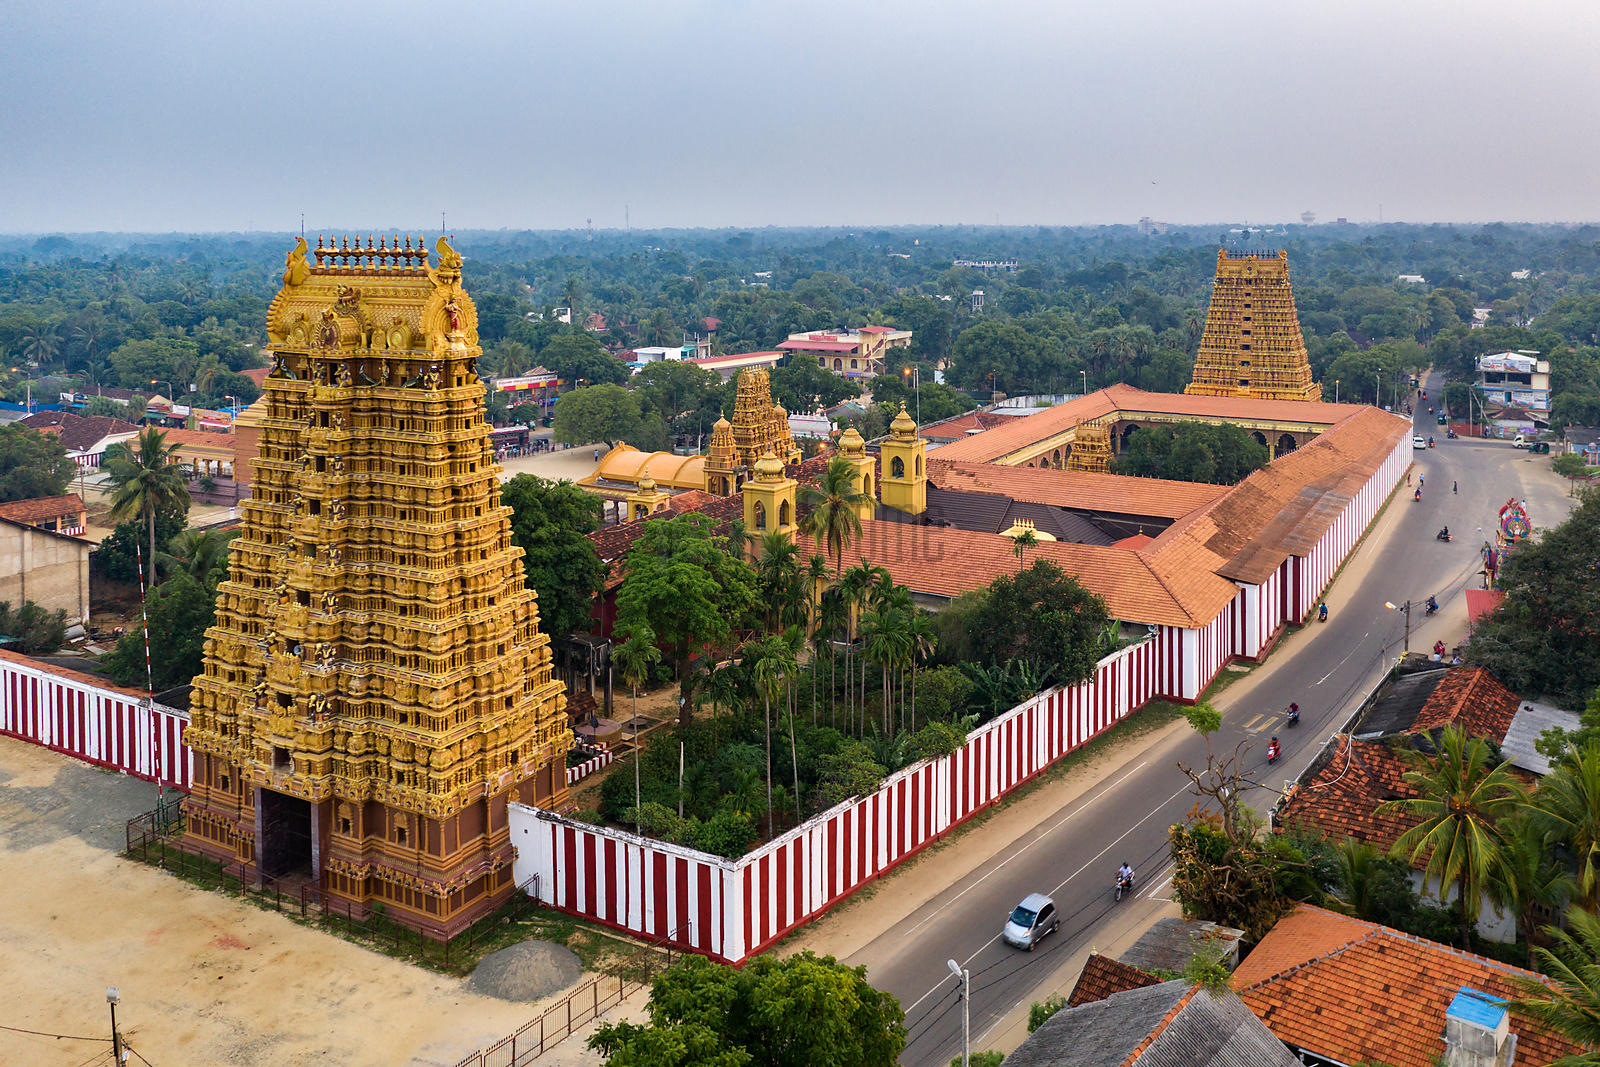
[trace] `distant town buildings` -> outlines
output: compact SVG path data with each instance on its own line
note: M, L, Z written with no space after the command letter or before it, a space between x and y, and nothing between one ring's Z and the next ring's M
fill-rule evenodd
M1285 251L1267 255L1219 250L1212 297L1191 383L1184 391L1191 395L1313 401L1321 399L1321 388L1313 381L1307 351L1297 317Z
M849 379L869 379L884 371L886 354L892 349L909 347L913 331L873 325L856 328L849 328L793 334L776 348L785 352L804 352L816 356L823 367Z
M775 350L765 350L752 352L707 356L693 359L694 364L706 370L716 371L724 382L730 380L744 370L749 369L771 370L787 353Z
M993 272L1015 272L1018 268L1018 263L1014 260L997 261L993 260L977 260L957 259L952 262L953 267L962 268L971 268Z
M1397 276L1396 280L1398 284L1417 285L1427 284L1424 276L1416 274L1402 274Z
M1166 234L1171 228L1171 224L1167 222L1156 220L1148 216L1140 218L1138 224L1139 232L1143 235L1149 236Z
M1484 402L1521 408L1542 414L1548 414L1550 403L1550 363L1538 358L1539 352L1530 350L1518 350L1485 355L1479 358L1477 388Z

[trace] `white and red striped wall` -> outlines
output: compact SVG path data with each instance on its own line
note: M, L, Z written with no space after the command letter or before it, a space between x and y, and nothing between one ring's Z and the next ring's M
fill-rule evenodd
M187 791L192 781L192 754L182 740L189 719L188 714L127 693L51 672L46 665L34 665L8 656L0 657L0 734L35 743L93 764Z
M614 756L604 745L591 746L581 746L584 751L593 753L590 758L577 765L566 767L566 780L569 787L589 775L613 762Z

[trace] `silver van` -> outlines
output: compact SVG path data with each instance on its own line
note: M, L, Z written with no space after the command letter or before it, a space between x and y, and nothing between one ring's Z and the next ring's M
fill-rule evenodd
M1031 951L1039 940L1059 927L1060 917L1052 899L1042 894L1034 893L1027 896L1011 913L1004 927L1003 938L1009 944Z

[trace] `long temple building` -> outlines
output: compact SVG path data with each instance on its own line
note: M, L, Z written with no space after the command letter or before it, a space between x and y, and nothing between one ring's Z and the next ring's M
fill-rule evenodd
M514 889L506 803L511 800L558 808L565 798L564 757L570 743L561 685L552 679L550 651L499 494L498 468L485 420L474 304L461 285L460 258L441 237L436 265L422 244L368 240L317 248L310 263L303 239L288 256L283 285L267 312L272 370L265 383L253 487L205 645L204 672L195 679L186 742L194 749L193 790L185 805L186 837L220 858L249 865L258 877L301 877L361 914L381 902L391 917L445 937L504 901Z
M1286 250L1271 256L1219 250L1212 296L1188 394L1280 400L1320 401L1321 386L1314 382L1292 292Z

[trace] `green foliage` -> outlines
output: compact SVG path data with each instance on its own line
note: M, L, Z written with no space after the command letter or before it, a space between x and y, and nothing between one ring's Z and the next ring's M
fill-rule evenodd
M1591 1049L1600 1047L1600 918L1587 909L1575 907L1566 913L1566 929L1545 927L1550 946L1535 949L1539 969L1554 989L1537 979L1522 980L1522 996L1511 1006L1574 1042ZM1593 1054L1556 1061L1559 1065L1596 1062Z
M0 426L0 503L61 495L66 492L77 472L76 466L58 437L14 423Z
M1050 1018L1062 1009L1067 1006L1067 999L1059 994L1052 994L1041 1002L1031 1002L1029 1010L1029 1015L1027 1028L1029 1033L1035 1032Z
M588 628L594 595L602 588L606 571L587 535L601 526L601 506L597 498L570 482L557 482L521 473L501 486L501 502L511 508L511 542L524 551L524 569L528 585L538 594L541 629L555 641Z
M158 547L161 543L158 537L157 518L162 511L180 508L187 510L190 500L180 469L173 460L178 445L168 445L163 432L147 425L133 442L120 442L107 448L103 467L113 487L110 517L120 523L138 517L144 520L148 539L146 560L148 583L154 586Z
M1268 462L1268 449L1240 427L1232 424L1215 425L1185 422L1169 426L1145 427L1136 430L1122 454L1113 461L1113 471L1119 474L1228 485L1236 484Z
M1587 491L1566 521L1504 555L1498 583L1506 598L1490 616L1477 622L1463 654L1467 662L1488 668L1508 688L1527 697L1545 693L1564 706L1579 706L1600 678L1600 491Z
M617 384L602 384L573 390L561 395L555 403L553 418L553 437L557 442L574 445L602 442L612 444L636 436L642 420L638 398Z
M1221 715L1209 701L1201 701L1184 709L1184 714L1192 728L1203 735L1211 735L1221 728Z
M919 390L913 377L902 373L906 365L896 366L891 364L886 373L872 380L873 401L887 407L891 417L901 404L922 424L929 424L954 417L977 407L977 402L964 393L942 383L934 381L931 369L924 369Z
M176 336L127 341L110 354L109 359L121 387L151 392L157 391L156 382L163 393L169 387L181 394L199 360L199 348L193 341Z
M207 588L183 572L148 593L147 607L153 686L158 691L189 683L202 670L204 635L214 618L214 598ZM146 680L144 636L140 627L131 625L105 660L105 665L114 680L129 687L144 688Z
M913 741L913 760L918 761L947 755L958 750L965 744L966 735L960 728L948 722L935 720L929 722L916 732Z
M606 1025L590 1038L589 1047L604 1054L606 1064L750 1064L762 1067L805 1067L822 1064L892 1067L907 1041L904 1014L895 998L867 984L865 967L847 968L830 957L806 952L782 959L769 955L758 956L741 969L720 965L698 956L686 956L652 982L648 1027Z
M65 610L49 611L33 601L27 600L14 612L9 601L0 601L0 635L16 639L4 647L30 655L48 654L57 651L65 640L68 621Z
M769 374L774 401L793 413L809 413L859 397L861 392L859 385L820 366L816 358L804 353L793 353L781 359Z
M1220 994L1228 990L1231 972L1224 955L1202 951L1195 952L1181 972L1183 978L1213 994Z
M972 1052L968 1058L970 1067L1001 1067L1006 1054L996 1050L985 1050L977 1052ZM951 1061L952 1067L960 1067L962 1061L960 1056L956 1056Z
M1043 686L1074 684L1092 676L1101 653L1098 637L1109 619L1104 601L1048 560L1039 560L1017 575L1002 575L991 584L988 595L972 614L968 638L975 652L990 664L1017 662L1036 671Z
M558 375L568 386L613 384L620 385L628 381L629 368L621 361L611 356L596 342L584 333L561 333L552 338L538 353L541 364Z
M1248 940L1258 941L1295 902L1288 889L1299 881L1293 869L1306 867L1307 856L1293 843L1277 838L1232 842L1216 820L1202 817L1172 826L1168 836L1174 862L1173 891L1186 917L1204 919L1246 931Z
M919 673L916 684L916 704L919 715L928 719L950 721L962 716L967 712L974 686L972 680L958 668L953 666L941 666ZM941 616L933 616L935 625Z
M97 575L114 581L131 583L139 581L138 559L141 551L147 558L150 550L140 544L148 538L144 523L136 519L117 524L110 535L103 540L91 554L91 571ZM158 509L156 520L156 540L158 544L168 544L187 527L188 505L165 507Z

